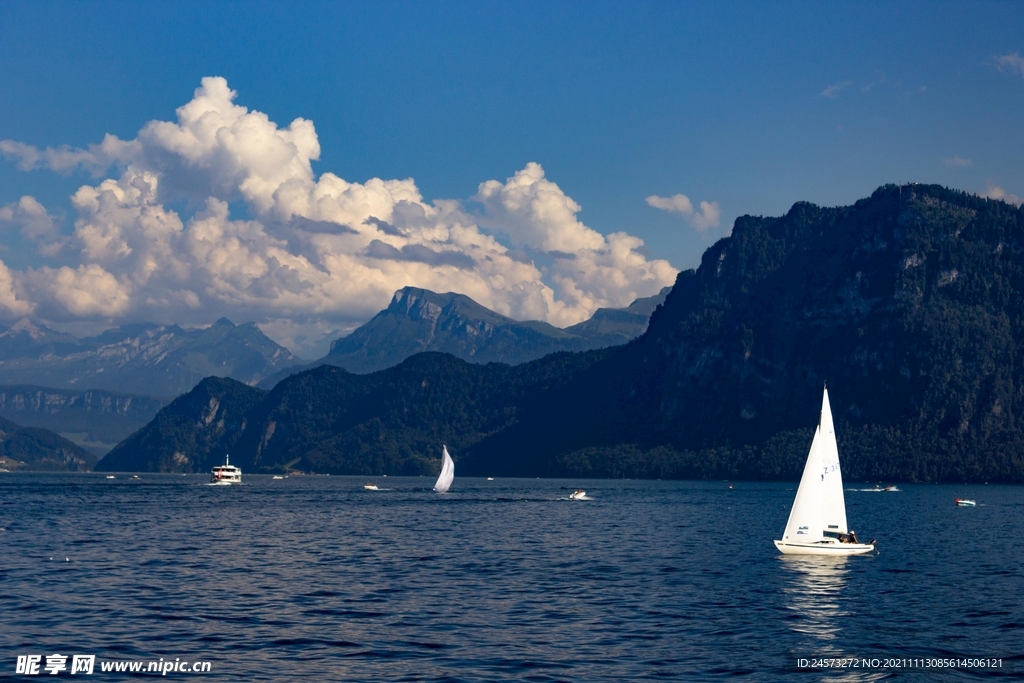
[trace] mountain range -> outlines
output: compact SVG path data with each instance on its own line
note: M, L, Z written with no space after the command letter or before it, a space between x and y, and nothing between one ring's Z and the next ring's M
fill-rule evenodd
M364 374L395 366L412 355L423 352L443 352L473 363L499 362L516 365L560 351L580 351L620 345L643 334L653 311L663 302L669 291L667 287L656 295L637 299L626 308L600 308L590 319L564 329L539 321L516 321L486 308L465 295L454 293L438 293L419 288L407 287L395 293L388 307L347 336L334 341L328 355L312 363L280 372L257 384L268 390L290 374L325 364L340 367L355 373Z
M101 457L119 442L151 421L167 401L145 396L135 396L99 390L62 390L26 385L0 386L0 417L23 426L51 430L97 456Z
M437 468L440 442L447 443L460 473L511 476L575 476L798 479L820 407L821 387L828 382L844 466L848 478L893 481L1024 481L1024 353L1024 210L935 185L887 185L852 206L828 208L800 202L782 217L741 216L730 234L707 250L698 269L682 272L642 336L622 346L592 351L554 354L519 365L470 364L446 354L420 353L389 369L362 376L327 366L296 374L266 392L225 380L208 380L161 411L152 423L114 449L98 467L166 471L204 469L230 449L233 460L254 471L303 470L338 473L423 473Z
M117 444L150 422L171 397L187 392L204 376L230 377L244 384L269 388L298 371L323 364L345 366L362 373L394 365L425 349L445 350L478 362L501 360L513 364L565 349L593 348L623 343L643 333L652 310L663 300L669 289L620 309L599 309L591 319L564 331L542 322L518 322L495 313L462 295L409 288L397 292L391 305L348 337L335 341L331 354L309 366L264 335L254 324L236 325L223 318L205 330L142 324L111 329L96 337L79 338L22 320L0 333L0 381L37 383L0 385L0 416L21 425L49 430L102 458ZM123 393L124 388L135 388L140 394Z
M334 342L323 362L362 374L388 368L417 353L429 351L448 353L464 360L478 363L499 362L516 365L559 351L581 351L623 344L645 332L651 314L667 295L669 287L654 296L635 300L629 307L621 309L599 309L591 319L564 329L539 321L516 321L496 313L463 295L455 293L440 294L419 288L407 287L395 293L389 306L351 334Z
M355 374L328 364L286 378L268 392L225 378L208 378L160 411L151 423L118 445L99 464L96 469L113 471L205 472L231 454L231 462L250 472L283 472L294 471L363 474L384 473L413 475L430 473L434 465L431 457L442 442L459 452L514 423L519 402L559 384L611 350L605 349L583 353L560 352L519 366L468 363L449 354L430 352L417 354L386 370L369 374Z
M655 307L663 301L669 288L654 296L638 299L624 309L599 309L591 319L562 330L540 321L516 321L489 310L463 295L407 287L395 294L389 307L347 336L333 342L329 355L309 364L266 337L254 323L236 325L223 317L208 328L190 329L175 325L133 324L110 329L97 336L80 338L23 319L0 333L0 385L21 385L78 392L96 390L169 399L192 389L198 381L207 376L227 377L268 389L288 375L326 363L363 374L393 366L412 355L424 351L442 351L473 362L522 363L557 351L590 349L621 344L642 334Z
M22 320L0 333L0 384L11 385L23 384L81 391L92 389L170 398L188 391L206 376L229 376L251 385L282 369L303 362L288 350L272 341L253 323L236 325L223 317L206 329L182 328L176 325L134 324L110 329L97 336L80 338Z

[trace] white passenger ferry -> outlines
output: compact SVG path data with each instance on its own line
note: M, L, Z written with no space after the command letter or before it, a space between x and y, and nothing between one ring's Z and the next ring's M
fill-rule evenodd
M229 456L226 454L224 466L214 466L211 471L211 484L219 485L242 484L242 473L239 467L229 465Z

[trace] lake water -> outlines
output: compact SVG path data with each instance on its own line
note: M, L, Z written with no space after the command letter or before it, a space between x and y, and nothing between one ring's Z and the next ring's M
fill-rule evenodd
M14 676L17 655L94 654L97 680L132 678L128 673L101 673L99 662L113 660L209 661L208 680L444 681L619 681L643 679L715 680L739 676L748 680L962 680L1024 673L1024 488L1005 486L902 486L901 493L846 492L848 518L862 540L878 539L880 554L845 559L782 557L772 544L785 526L796 484L646 481L485 480L458 478L447 496L435 495L427 478L373 478L381 491L363 491L364 478L246 476L243 487L206 487L206 476L116 475L0 474L0 623L1 677ZM868 669L811 672L797 669L798 658L1003 658L1002 670ZM977 508L955 508L957 496L977 499ZM579 485L592 500L565 499ZM195 675L172 672L166 678L189 679Z

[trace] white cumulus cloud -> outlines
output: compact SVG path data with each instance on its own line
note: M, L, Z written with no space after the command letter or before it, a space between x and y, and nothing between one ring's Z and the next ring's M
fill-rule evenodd
M19 271L0 264L0 318L32 313L45 323L154 321L204 325L226 315L238 322L254 320L302 353L336 330L349 330L385 307L395 291L405 286L460 292L501 313L520 319L541 319L563 327L588 318L598 307L621 306L672 283L677 272L666 261L647 259L640 239L622 232L604 236L578 220L580 206L547 177L539 164L530 163L505 181L487 180L472 199L484 208L478 211L455 199L424 200L413 179L370 179L360 183L312 170L321 150L313 122L299 117L282 128L263 113L240 106L224 78L207 77L172 121L149 121L131 141L107 135L101 143L82 149L66 147L39 149L19 141L0 140L0 152L24 170L42 168L64 173L80 166L97 175L97 183L84 185L72 195L74 234L61 236L58 222L31 196L0 208L0 223L16 227L22 238L36 243L47 263ZM718 205L704 202L687 217L696 226L718 225ZM247 215L233 216L229 205L242 201ZM182 206L201 207L190 215L179 213Z
M7 225L17 227L20 233L26 240L35 243L39 252L48 256L52 256L58 253L64 241L59 231L59 220L47 212L45 208L34 197L24 196L17 202L0 207L0 225Z
M1009 204L1020 206L1024 203L1024 199L1014 194L1008 192L1003 188L990 183L984 192L978 194L979 196L997 200L1001 200Z
M651 206L662 210L682 214L698 231L705 231L713 227L719 227L721 220L720 208L717 202L700 201L699 210L695 210L691 201L686 195L676 194L670 197L663 197L656 195L652 195L646 198L647 204Z
M120 141L116 136L107 134L101 144L92 145L87 149L72 148L66 145L55 148L48 148L41 150L21 142L10 140L0 140L0 154L9 159L16 159L18 168L25 171L42 168L64 173L81 166L96 174L100 174L115 164L129 159L137 148L136 143Z
M3 261L0 261L0 312L12 318L19 318L33 313L36 307L17 291L19 287L13 274Z
M127 311L130 301L130 286L96 264L88 264L73 268L65 266L56 269L45 267L37 270L29 269L23 280L34 292L36 300L43 306L60 308L77 317L96 317L102 319L112 319Z

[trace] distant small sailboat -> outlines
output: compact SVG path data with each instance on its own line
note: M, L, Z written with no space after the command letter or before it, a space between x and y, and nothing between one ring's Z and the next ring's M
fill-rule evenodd
M957 498L955 501L956 505L960 507L976 507L976 501L969 499L964 499Z
M842 556L869 553L876 549L874 541L864 544L857 541L855 533L848 530L840 464L832 417L826 388L823 393L819 423L812 441L801 479L782 540L774 540L775 545L783 554L838 555Z
M443 458L442 469L433 489L437 493L445 493L449 490L454 478L454 463L445 446L443 444Z

